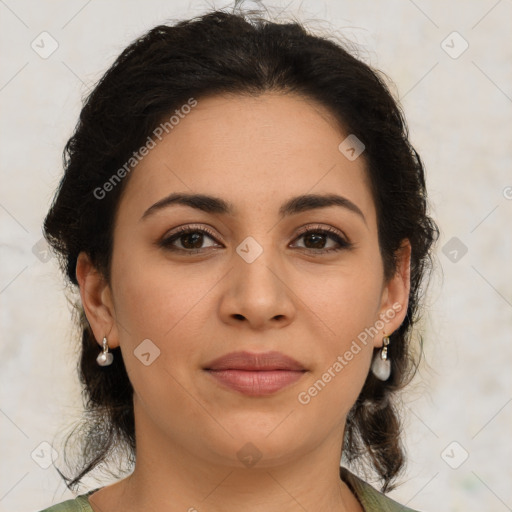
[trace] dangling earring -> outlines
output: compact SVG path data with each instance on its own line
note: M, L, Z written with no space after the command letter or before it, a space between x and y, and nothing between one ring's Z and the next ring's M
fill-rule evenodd
M100 353L96 359L98 365L103 366L107 366L112 364L113 360L113 354L109 352L108 344L107 339L105 336L103 339L103 348L101 353Z
M387 354L387 348L389 344L389 336L384 335L383 340L383 346L381 350L375 355L371 367L372 373L380 380L385 381L389 378L391 371L391 366L390 361Z

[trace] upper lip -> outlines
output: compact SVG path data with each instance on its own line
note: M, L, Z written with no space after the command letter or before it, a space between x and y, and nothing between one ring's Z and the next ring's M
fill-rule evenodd
M204 368L206 370L235 370L258 371L284 370L293 371L305 371L305 368L298 362L292 358L276 351L260 353L253 353L242 351L240 352L232 352L222 356L208 363Z

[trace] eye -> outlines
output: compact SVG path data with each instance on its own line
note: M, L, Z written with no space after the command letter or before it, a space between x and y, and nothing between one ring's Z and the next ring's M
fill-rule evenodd
M352 248L353 244L347 240L342 234L333 228L327 227L311 226L301 230L296 240L304 239L304 246L298 248L302 249L306 252L317 255ZM183 226L178 228L170 235L161 240L158 245L168 250L193 254L203 252L205 249L219 247L219 245L213 244L204 247L205 238L215 241L215 235L205 227ZM334 242L334 247L324 247L329 241ZM177 245L178 242L181 246Z
M297 239L304 239L304 248L306 252L314 254L331 252L346 249L350 249L353 245L339 232L333 228L328 227L326 228L317 226L309 227L301 230ZM335 247L325 247L326 243L330 240L335 242Z
M167 249L179 252L195 253L202 252L204 248L208 248L203 246L205 237L214 240L214 236L212 232L205 228L197 228L193 226L184 226L179 228L172 234L161 241L159 245ZM174 242L179 242L181 246L176 246Z

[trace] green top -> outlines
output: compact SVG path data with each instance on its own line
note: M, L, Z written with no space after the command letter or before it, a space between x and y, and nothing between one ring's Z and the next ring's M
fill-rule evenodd
M353 474L349 472L346 468L340 467L340 477L345 481L362 505L364 512L415 512L415 511L397 503L376 490L370 485ZM42 510L41 512L93 512L88 500L88 496L99 490L101 488L96 488L71 500L66 501Z

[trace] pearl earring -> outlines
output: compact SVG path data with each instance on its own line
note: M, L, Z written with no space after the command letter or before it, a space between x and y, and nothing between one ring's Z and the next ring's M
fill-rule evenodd
M113 354L109 352L108 344L107 339L105 336L103 339L103 348L101 353L100 353L96 359L98 365L103 366L107 366L112 364L113 360Z
M375 355L371 366L371 370L375 377L380 380L385 381L389 378L391 371L391 366L390 361L387 354L387 348L389 344L389 336L383 336L383 346L381 350Z

